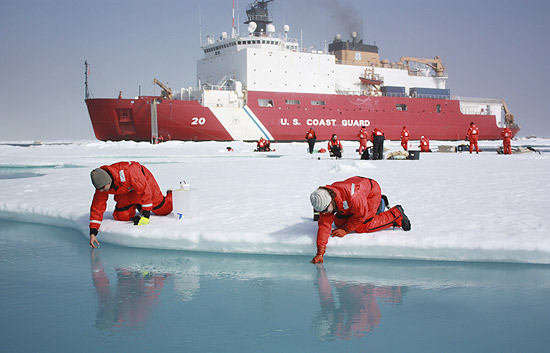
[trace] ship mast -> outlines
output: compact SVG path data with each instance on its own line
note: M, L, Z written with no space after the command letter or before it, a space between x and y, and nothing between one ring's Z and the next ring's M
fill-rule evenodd
M89 69L89 65L86 59L85 62L85 99L89 99L89 92L88 83Z
M266 1L259 0L255 0L254 3L250 4L246 12L248 20L243 23L248 24L254 22L258 25L254 32L255 35L266 33L266 26L274 21L272 19L268 12L267 5L275 0L264 0Z

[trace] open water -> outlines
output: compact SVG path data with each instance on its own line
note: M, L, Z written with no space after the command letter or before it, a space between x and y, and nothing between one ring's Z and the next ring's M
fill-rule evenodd
M3 352L470 352L546 352L550 346L550 266L517 264L392 261L327 258L324 266L309 264L310 256L252 256L129 248L114 246L103 242L101 248L91 251L85 237L76 230L0 220L0 339Z

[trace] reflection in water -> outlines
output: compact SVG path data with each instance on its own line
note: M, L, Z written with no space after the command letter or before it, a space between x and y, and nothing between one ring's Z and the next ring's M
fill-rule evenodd
M348 282L340 280L329 281L323 264L316 264L317 269L316 286L318 290L321 310L314 319L313 324L314 330L319 337L335 336L342 339L358 338L373 330L380 324L382 315L376 298L385 298L386 302L401 304L405 289L399 286L377 286L366 283Z
M98 256L92 249L91 254L92 277L98 300L99 307L95 324L97 328L104 330L108 330L114 327L120 327L127 326L134 327L144 324L157 304L159 294L163 287L168 274L157 273L140 270L141 271L134 271L121 268L116 269L117 278L115 288L111 288L110 281Z
M91 251L92 277L99 304L96 314L96 328L109 331L131 328L144 329L148 321L155 319L155 327L177 327L187 334L181 337L209 337L207 341L218 341L217 333L224 332L229 338L239 335L240 330L245 329L249 337L275 337L282 333L301 337L305 334L322 341L345 341L354 344L366 338L381 339L388 333L380 327L400 327L418 321L417 315L431 317L441 309L436 306L419 314L415 309L416 288L423 288L424 295L444 289L455 288L469 293L474 292L500 293L501 288L508 291L518 288L538 293L550 287L547 267L498 264L472 264L402 261L353 260L332 260L330 265L310 265L305 257L260 255L254 256L128 248L105 245ZM193 315L193 321L180 320L187 315ZM456 312L457 321L463 320L461 312ZM406 303L408 310L390 310L397 308L402 309ZM411 296L408 301L404 300L405 295ZM213 306L217 308L212 316ZM467 305L475 306L475 301Z
M367 351L410 352L481 352L490 351L543 352L548 350L550 339L544 335L550 325L550 265L538 265L369 260L365 259L332 259L324 268L309 264L309 255L299 256L246 255L143 249L103 244L101 248L91 251L82 241L82 232L70 229L4 221L0 220L0 291L2 347L5 352L42 352L46 341L50 351L111 352L115 343L118 351L131 352L152 351L231 352L354 352ZM97 301L81 300L84 294L97 295Z

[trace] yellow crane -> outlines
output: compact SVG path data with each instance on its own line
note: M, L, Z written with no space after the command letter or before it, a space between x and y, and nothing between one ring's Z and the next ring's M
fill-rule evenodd
M436 74L436 77L442 77L444 76L445 68L439 56L437 56L433 59L416 58L412 57L401 57L400 61L404 64L410 62L416 62L424 64L428 66L434 70Z
M154 84L156 84L161 87L162 90L161 93L162 98L165 99L171 100L173 99L173 95L171 89L155 78L154 80Z
M514 118L514 114L511 113L508 108L503 98L502 101L502 102L505 115L505 123L507 127L512 128L516 128L519 126L515 123Z

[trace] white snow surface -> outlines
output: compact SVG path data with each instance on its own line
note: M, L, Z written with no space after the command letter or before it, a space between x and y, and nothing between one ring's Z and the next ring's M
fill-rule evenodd
M412 223L412 230L390 229L368 234L353 233L329 240L325 262L332 257L533 263L550 265L550 223L547 206L550 193L550 156L547 152L501 155L487 149L501 145L500 141L480 141L481 148L488 148L479 154L459 153L422 153L419 160L392 160L370 161L360 160L356 150L358 142L344 141L344 155L342 160L330 159L326 153L307 154L307 143L272 143L275 152L254 153L255 144L242 142L191 142L171 141L159 145L131 142L74 141L20 147L4 143L0 145L0 171L33 171L44 175L28 178L0 178L0 218L4 219L74 228L81 231L86 246L89 232L89 209L94 190L89 177L90 171L96 167L121 161L138 161L152 171L163 191L177 188L182 179L198 190L199 216L179 220L171 216L152 216L149 226L140 226L113 220L114 201L111 197L98 237L99 242L135 247L231 253L299 255L311 257L315 254L317 223L313 221L309 194L318 187L356 175L372 178L378 181L391 206L401 204ZM512 145L550 145L549 139L514 140ZM399 141L386 141L387 153L400 150ZM431 141L431 149L437 151L437 145L456 145L462 142ZM326 148L326 142L318 142L315 149ZM226 151L230 145L235 151Z

